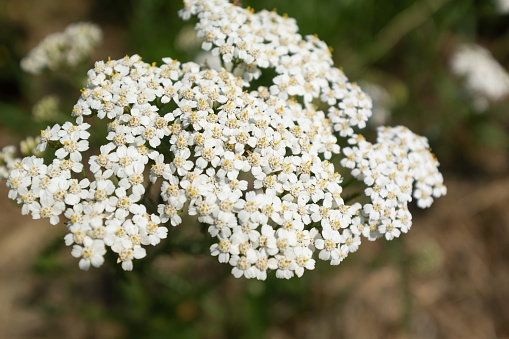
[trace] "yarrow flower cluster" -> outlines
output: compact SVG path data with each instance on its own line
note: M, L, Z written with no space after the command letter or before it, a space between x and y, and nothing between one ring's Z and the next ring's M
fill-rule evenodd
M39 137L28 137L21 141L19 147L12 145L7 146L3 147L0 151L0 181L8 179L11 171L15 170L21 161L20 154L24 156L31 156L33 155L40 156L43 154L37 150L38 145L40 141Z
M388 241L408 231L411 225L412 216L408 209L408 204L413 198L417 199L417 205L422 208L427 208L433 203L433 199L445 195L447 190L443 183L443 176L438 170L438 162L430 150L426 139L415 134L404 126L392 127L379 127L377 144L371 144L361 136L357 135L348 140L352 147L346 147L342 150L347 157L340 161L343 166L352 169L352 175L366 184L365 194L371 201L363 206L363 210L360 214L360 220L356 220L357 232L372 240L384 236Z
M90 23L83 22L71 24L67 27L64 32L50 34L21 61L21 66L24 71L34 74L39 74L46 70L53 71L63 68L71 68L76 66L88 58L94 49L102 41L102 31L97 25Z
M55 148L55 157L49 165L33 155L18 161L8 180L9 196L22 205L22 212L36 218L48 218L53 225L65 219L69 233L65 238L82 269L102 265L107 246L116 254L124 270L132 270L134 260L146 256L145 246L156 245L168 235L168 225L181 225L183 211L196 216L215 240L209 251L221 262L231 264L234 277L265 279L272 270L278 278L291 278L315 267L314 254L335 266L358 249L363 236L371 240L381 236L391 239L410 229L411 217L406 205L414 196L420 207L429 207L433 198L445 194L442 177L425 139L402 127L380 130L378 144L370 144L353 130L365 127L371 112L371 99L355 84L350 82L339 68L334 68L329 48L315 36L302 37L294 20L268 11L255 12L235 6L224 0L210 1L185 1L185 7L180 13L183 19L198 16L197 33L204 39L202 47L221 57L224 67L218 71L193 62L183 63L167 57L160 66L146 63L137 55L116 60L100 61L88 73L88 83L73 110L76 123L57 124L42 131L38 149ZM333 162L342 155L337 138L347 138L352 145L343 149L342 170L351 169L353 177L366 182L366 203L348 203L342 196L344 179ZM105 120L109 132L98 154L85 157L89 152L90 125L87 121L93 116ZM268 67L278 74L264 86L251 88L252 80L260 78ZM158 188L158 201L153 201L150 191Z
M465 89L472 95L475 108L479 111L485 111L489 106L490 102L500 100L509 95L509 75L505 69L496 61L488 50L480 46L472 44L466 44L459 47L452 57L451 62L451 68L453 73L458 76L465 78Z

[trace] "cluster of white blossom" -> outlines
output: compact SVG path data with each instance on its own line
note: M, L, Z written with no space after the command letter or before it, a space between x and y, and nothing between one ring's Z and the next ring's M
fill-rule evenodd
M58 69L65 68L74 67L88 58L94 49L102 41L102 32L98 25L90 23L83 22L70 24L63 32L50 34L21 61L21 66L24 71L34 74L39 74L46 70L54 71Z
M453 55L451 61L451 66L452 72L458 76L465 78L465 86L467 91L472 95L474 107L479 111L485 111L489 106L490 101L497 101L509 95L509 75L505 69L495 60L490 52L486 49L480 46L472 44L460 45Z
M185 8L179 13L183 19L187 19L194 14L200 19L196 25L197 35L204 39L201 49L210 50L212 54L221 56L225 67L235 74L242 73L245 80L257 79L261 74L260 68L273 68L278 75L272 79L268 92L279 99L284 100L294 97L299 98L305 106L319 103L342 136L347 136L353 133L352 127L364 128L371 113L371 99L354 83L349 82L341 69L334 68L330 50L328 46L316 36L301 36L298 32L298 27L294 19L279 15L274 11L263 10L257 13L235 6L224 0L207 1L203 0L184 0Z
M163 224L176 226L182 223L181 213L196 215L216 240L209 250L220 262L231 264L234 277L265 279L269 271L275 271L278 278L289 278L314 268L313 254L335 266L359 247L362 235L372 239L375 234L361 230L376 224L378 232L397 236L385 218L405 220L405 227L410 227L411 217L405 207L413 192L421 207L430 205L428 194L445 194L435 162L429 162L426 141L407 131L386 130L376 146L369 150L364 142L344 151L350 161L344 164L356 178L364 180L370 174L374 181L368 204L350 204L342 198L342 178L332 162L341 155L337 137L360 140L353 128L364 128L371 113L371 100L338 69L334 68L329 50L319 38L299 36L294 20L266 11L257 13L235 6L224 0L185 1L182 17L198 16L197 33L204 37L203 48L221 56L226 68L217 71L195 63L182 63L165 57L161 66L145 63L136 55L118 60L99 61L88 73L88 83L73 110L76 124L55 125L42 131L39 150L56 149L54 161L46 166L41 158L27 157L18 162L8 179L9 197L23 205L22 212L37 218L48 218L53 225L65 219L69 233L65 239L67 245L73 245L72 255L79 258L81 269L102 265L107 246L118 255L118 261L125 270L132 270L133 260L146 256L145 246L158 244L169 232ZM92 116L106 121L108 132L99 154L89 156L89 122ZM250 82L262 75L262 69L272 67L277 74L268 85L251 88ZM390 184L398 185L400 197L391 197L396 192ZM159 189L157 201L150 191ZM389 182L375 180L386 176ZM385 213L393 208L394 217Z
M18 155L27 156L32 155L41 156L42 154L41 152L37 151L37 147L40 141L39 137L28 137L21 141L19 147L12 145L7 146L3 147L0 153L0 181L4 180L9 178L10 172L16 169L16 165L22 160Z
M419 207L426 208L432 205L433 199L445 195L447 191L443 183L443 176L438 170L439 163L431 152L426 138L416 135L404 126L392 127L382 127L378 128L377 144L373 144L365 140L360 134L348 139L352 147L342 148L346 157L340 161L343 166L352 169L352 175L366 184L365 194L371 201L364 205L357 225L358 231L372 241L384 235L388 241L406 232L411 228L412 216L408 209L408 204L414 197Z

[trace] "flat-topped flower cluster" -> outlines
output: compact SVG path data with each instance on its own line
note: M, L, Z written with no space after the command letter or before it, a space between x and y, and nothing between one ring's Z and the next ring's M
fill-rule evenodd
M184 211L208 226L208 233L217 240L209 250L220 262L231 264L233 276L265 280L269 271L275 271L278 278L291 278L315 267L314 254L335 266L360 246L362 236L372 240L382 236L390 240L411 227L411 217L406 204L415 197L420 207L428 207L434 198L445 194L442 177L425 139L402 127L380 130L378 144L370 144L353 130L364 128L371 113L371 100L333 64L328 46L316 37L302 37L293 19L282 17L274 12L253 13L222 0L210 1L187 1L180 14L185 20L194 14L198 17L197 32L204 40L202 47L221 57L224 67L215 71L202 65L164 58L161 66L145 63L136 55L118 60L99 61L88 73L88 84L72 111L77 123L57 124L42 131L38 150L55 149L54 159L49 165L35 155L18 161L8 180L9 196L22 205L22 213L37 218L48 218L53 225L65 220L69 233L65 238L82 269L102 265L107 246L118 255L118 261L125 270L132 270L134 260L146 256L145 246L156 245L168 235L168 225L181 225ZM343 171L352 170L352 176L366 183L366 203L349 204L343 198L343 177L337 170L340 161ZM92 116L104 120L108 130L106 140L97 154L89 156L89 144ZM273 68L277 75L264 86L251 88L250 82L262 76L265 68ZM348 139L352 145L341 152L338 137ZM154 188L159 190L155 202L151 193Z

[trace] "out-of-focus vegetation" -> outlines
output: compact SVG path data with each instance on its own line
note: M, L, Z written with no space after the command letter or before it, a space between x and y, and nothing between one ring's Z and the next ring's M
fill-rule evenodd
M365 246L336 268L320 262L315 271L289 281L279 281L272 276L265 282L237 280L230 275L228 265L221 265L207 253L211 243L191 218L169 232L168 239L135 264L134 272L124 272L107 259L103 268L82 273L63 244L61 231L55 231L55 240L31 264L34 290L23 301L45 319L44 333L30 333L25 337L54 337L62 333L72 337L129 338L332 338L373 333L380 337L439 338L457 334L441 322L440 312L432 313L430 304L423 306L410 279L440 275L446 270L455 268L446 257L448 253L438 231L425 235L430 223L446 222L447 217L425 217L418 213L413 227L423 229L412 240L405 235L393 241ZM316 34L332 47L335 61L353 81L374 83L385 88L392 99L391 115L385 120L388 125L404 124L417 133L428 137L445 173L445 181L486 182L507 177L509 166L509 98L493 104L482 114L475 110L459 79L452 75L449 68L450 57L459 43L474 42L486 47L505 68L509 70L509 16L498 14L491 1L403 0L384 2L374 0L246 1L242 3L257 10L274 8L297 19L302 34ZM46 95L58 95L58 122L66 119L78 97L87 71L95 60L138 53L147 61L158 61L167 56L187 61L197 52L179 34L191 24L178 18L181 1L156 0L68 1L3 0L0 6L0 129L12 142L27 135L37 135L47 122L32 119L32 107ZM36 76L22 73L19 60L48 33L63 30L70 22L89 21L99 24L104 31L104 41L89 62L72 71ZM505 305L487 302L479 305L494 315L493 334L509 336L509 328L502 320L509 312ZM369 327L377 310L384 314L385 325L370 332L360 329L357 333L352 324ZM81 327L72 329L65 321L80 321ZM494 246L507 245L507 233ZM479 242L487 230L474 228L481 234ZM501 219L495 219L493 226L500 227ZM379 291L384 285L398 288ZM453 300L462 312L461 300ZM465 331L475 338L476 331ZM480 185L462 191L476 190Z

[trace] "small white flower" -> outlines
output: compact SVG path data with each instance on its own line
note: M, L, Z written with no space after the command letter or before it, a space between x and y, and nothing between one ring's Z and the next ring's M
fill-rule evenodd
M341 237L338 231L335 231L329 228L324 228L322 232L322 239L317 239L315 242L315 247L321 250L319 254L319 258L323 260L330 260L338 255L332 253L337 253L338 249L337 247L341 240Z
M230 255L238 255L239 251L238 244L234 243L228 238L218 237L219 243L214 244L210 247L211 255L214 256L218 256L219 262L224 263L228 262L230 259Z
M133 268L133 264L132 259L140 259L146 257L146 250L139 245L135 245L131 247L121 245L117 248L112 248L115 252L119 254L118 258L117 263L121 263L122 269L126 271L131 271Z
M32 215L34 219L46 218L50 219L50 223L55 226L60 221L59 216L65 209L65 204L60 201L55 201L52 196L45 195L40 198L40 202L35 202L32 206Z
M77 258L81 258L79 264L80 269L87 271L91 265L95 267L99 267L103 264L104 260L104 254L106 254L105 244L100 240L94 240L88 237L85 237L82 246L77 244L73 246L72 255Z

